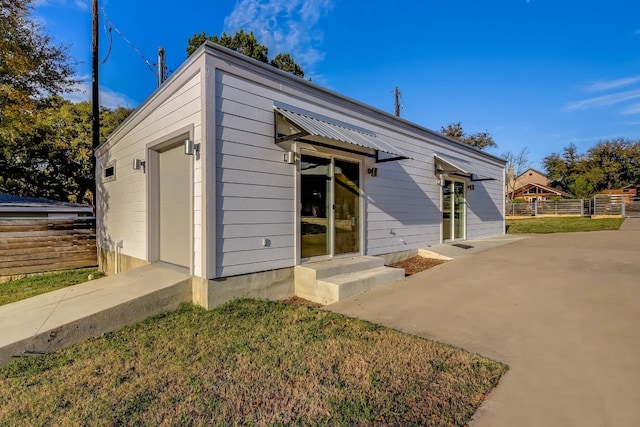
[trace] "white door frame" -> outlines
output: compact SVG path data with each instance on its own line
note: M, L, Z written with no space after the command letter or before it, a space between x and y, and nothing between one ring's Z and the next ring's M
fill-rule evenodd
M445 174L441 177L440 194L440 239L441 243L455 241L466 240L467 232L467 181L456 176L455 178ZM455 223L453 202L454 204L453 192L451 202L452 202L451 211L450 234L451 238L447 240L444 239L444 219L443 215L444 211L444 189L447 181L454 183L461 183L463 186L464 210L463 215L463 236L459 238L455 238Z
M159 202L160 188L159 165L161 152L178 147L187 139L193 140L193 124L170 133L163 137L148 143L145 150L146 158L146 185L147 203L147 254L148 262L160 262L160 233ZM191 160L189 168L189 213L189 242L189 274L194 275L194 220L193 216L194 208L194 184L193 180L194 170L194 164Z
M349 156L340 151L328 150L317 151L305 149L300 149L296 154L295 216L294 214L296 240L296 248L295 252L296 260L296 265L309 262L315 262L332 259L336 259L350 257L363 254L364 246L364 222L363 217L365 213L364 208L363 185L364 180L363 169L364 159L360 156ZM330 170L332 189L329 204L331 208L331 212L328 218L329 250L329 254L314 257L302 258L301 254L302 248L301 211L302 204L301 159L301 155L308 155L328 159L331 161L330 166ZM359 249L357 252L335 255L335 183L334 168L336 159L358 164L359 214L358 229Z

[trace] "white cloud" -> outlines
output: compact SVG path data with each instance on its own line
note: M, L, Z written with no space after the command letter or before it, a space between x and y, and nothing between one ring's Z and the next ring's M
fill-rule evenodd
M46 7L67 6L71 4L77 8L84 11L89 11L91 8L91 0L71 0L73 1L65 0L34 0L32 4L35 8L42 7Z
M629 91L621 92L587 99L571 103L567 107L568 110L581 110L593 108L610 106L626 102L631 100L640 98L640 89L635 89Z
M626 115L640 114L640 103L635 103L624 108L621 112L621 114Z
M113 109L120 107L134 108L138 104L123 94L104 87L100 87L99 92L100 105L109 109ZM65 95L64 98L74 103L87 101L91 101L92 88L90 82L82 81L76 85L74 92Z
M591 91L603 91L608 90L615 89L627 86L640 82L640 76L635 76L629 77L613 80L603 80L594 82L590 84L586 87L586 90Z
M314 27L328 10L332 8L332 0L239 0L231 13L225 20L225 30L228 34L232 34L241 29L249 32L253 31L259 42L269 47L270 58L279 53L290 53L295 60L306 70L313 67L313 65L324 59L324 54L316 47L323 37L323 32Z
M85 11L91 10L90 9L90 5L88 1L86 0L75 0L74 2L76 6L77 7L82 10Z

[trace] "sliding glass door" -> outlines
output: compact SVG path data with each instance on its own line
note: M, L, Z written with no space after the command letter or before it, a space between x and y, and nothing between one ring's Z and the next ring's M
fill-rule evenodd
M360 191L359 187L360 163L327 157L328 158L302 154L301 159L301 201L300 222L301 244L301 258L308 258L353 253L360 252Z

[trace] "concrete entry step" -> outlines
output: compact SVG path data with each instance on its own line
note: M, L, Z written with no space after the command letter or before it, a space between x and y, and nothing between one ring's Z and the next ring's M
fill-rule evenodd
M82 340L115 330L144 319L149 316L177 308L181 302L191 302L191 278L186 270L170 266L148 265L114 275L87 282L5 305L0 307L0 365L7 363L14 357L31 354L47 353L73 344Z
M297 296L325 305L333 303L365 292L385 284L404 278L404 270L396 268L385 267L383 258L366 256L358 257L344 258L301 265L295 267L295 292Z

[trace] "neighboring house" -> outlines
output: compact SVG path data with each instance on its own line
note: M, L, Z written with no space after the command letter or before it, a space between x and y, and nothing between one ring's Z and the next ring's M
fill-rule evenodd
M529 202L536 200L547 200L558 197L567 198L571 197L569 194L561 190L556 189L549 186L550 181L546 175L532 168L531 167L517 177L511 179L506 188L506 196L508 200L523 199Z
M298 277L293 268L320 260L334 260L363 255L397 254L396 259L446 241L476 239L504 234L505 161L434 132L209 42L201 47L96 150L98 244L101 268L112 273L116 264L122 270L154 261L183 266L192 276L194 301L208 308L225 298L243 295L282 297L295 294Z
M536 170L532 168L530 168L515 178L515 182L512 188L516 189L520 188L529 183L540 184L545 186L549 186L549 180L547 176L543 173ZM510 191L509 189L506 191Z
M17 196L0 192L0 218L5 217L10 217L14 218L23 217L38 217L65 218L83 216L93 216L93 210L91 206L79 204L68 203L52 200L28 197Z
M529 202L536 200L547 200L558 197L565 198L571 198L570 194L538 183L527 183L516 189L511 196L513 200L518 199L523 199Z
M613 196L612 199L622 199L626 203L632 202L637 197L638 193L638 187L635 185L630 185L622 188L606 190L601 191L598 195L604 195Z

